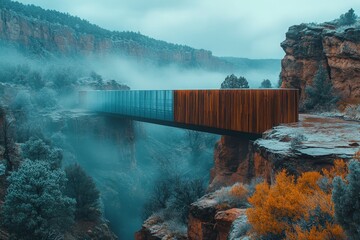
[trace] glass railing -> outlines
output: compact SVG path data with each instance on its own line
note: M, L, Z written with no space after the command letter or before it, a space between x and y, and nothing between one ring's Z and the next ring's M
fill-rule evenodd
M172 121L174 120L174 114L173 107L174 105L173 90L150 90L128 91L117 91L87 91L86 98L86 108L87 108L93 111L117 114L121 115L139 117L153 119Z

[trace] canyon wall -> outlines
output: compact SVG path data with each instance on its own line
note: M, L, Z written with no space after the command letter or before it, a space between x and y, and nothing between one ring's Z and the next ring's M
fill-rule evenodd
M344 103L360 103L360 29L359 25L338 27L335 23L327 23L325 24L301 24L290 27L286 35L286 40L281 43L281 46L284 50L286 54L282 61L282 69L281 73L282 83L282 87L300 89L300 99L302 103L306 97L305 87L312 84L315 75L321 64L328 74L328 78L332 83L335 90L340 96Z
M208 189L209 193L191 205L188 221L188 239L205 240L217 240L228 239L231 227L235 224L246 227L246 216L244 208L236 208L225 201L215 190L240 182L249 184L258 178L263 179L272 184L276 173L284 169L288 172L297 176L304 172L332 168L334 159L343 159L347 161L353 158L355 154L360 148L360 126L358 122L313 115L300 115L299 122L275 127L265 132L262 138L252 141L246 139L224 136L216 143L214 154L214 167L211 173L211 181ZM152 239L162 239L160 238L152 238L155 227L147 222L137 236L139 240Z
M32 54L40 55L45 57L54 56L103 56L111 54L128 57L141 62L150 62L161 65L166 64L175 64L185 67L201 67L207 69L217 70L232 69L234 65L222 59L213 56L211 52L203 49L195 49L185 46L168 43L147 37L139 33L127 32L113 32L102 29L88 23L95 31L88 31L68 25L62 24L55 21L51 22L44 19L45 10L44 9L38 17L27 16L19 12L0 7L0 41L9 45L15 46ZM61 19L58 21L65 21Z

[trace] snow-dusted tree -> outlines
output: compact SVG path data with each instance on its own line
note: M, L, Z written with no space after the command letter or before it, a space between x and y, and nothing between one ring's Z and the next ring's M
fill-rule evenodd
M18 170L12 173L8 179L9 183L2 211L3 224L15 239L48 239L47 237L55 232L62 233L68 229L72 225L74 217L75 203L74 199L68 197L63 194L66 181L65 173L61 170L51 170L50 165L44 161L37 161L25 160L21 165Z
M66 195L76 200L76 210L75 215L76 219L94 220L98 219L101 214L100 212L99 199L100 194L92 178L86 174L86 172L82 169L80 165L75 164L69 166L65 168L66 176L68 180L65 191Z
M12 101L10 105L11 109L15 111L19 111L28 112L32 107L31 97L28 91L22 90L21 92L20 90Z
M61 150L57 148L53 148L45 143L44 141L38 138L30 138L22 147L23 157L24 159L37 160L41 160L46 161L51 164L52 169L58 168L61 166L62 156L62 152Z
M237 77L233 74L230 74L232 75L226 77L224 81L223 81L221 85L221 89L242 88L249 88L248 82L245 77L240 76L239 78Z
M346 182L339 177L335 177L333 181L333 187L332 197L335 207L335 215L336 219L339 223L344 229L350 239L360 239L360 174L360 162L357 160L353 160L349 162L348 170L349 168L349 173L346 178Z

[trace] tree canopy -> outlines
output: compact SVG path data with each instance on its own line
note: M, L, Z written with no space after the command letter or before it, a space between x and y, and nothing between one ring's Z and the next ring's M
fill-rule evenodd
M48 239L50 235L56 234L60 234L67 230L73 222L75 201L68 197L64 196L63 191L65 186L66 178L64 173L61 169L51 170L50 165L44 161L37 161L25 160L21 165L18 170L12 173L8 179L9 185L3 208L3 215L4 225L11 234L18 239Z
M66 176L68 180L66 184L66 195L76 200L76 210L75 215L76 219L97 220L101 214L100 215L100 210L99 201L100 193L97 189L91 177L87 175L85 171L78 164L74 164L65 168Z
M245 77L239 76L240 77L236 77L234 74L230 74L232 75L226 77L225 79L221 84L221 89L225 89L240 88L249 88L248 82Z
M357 15L356 15L354 10L352 8L346 13L341 15L339 20L339 24L342 25L351 25L355 23L357 19Z
M270 80L268 79L264 79L261 83L260 88L272 88L272 84Z
M63 157L62 153L62 149L54 148L47 144L41 139L32 137L32 138L23 144L22 149L23 157L24 159L37 160L47 161L51 166L53 168L59 168L61 165L62 157Z

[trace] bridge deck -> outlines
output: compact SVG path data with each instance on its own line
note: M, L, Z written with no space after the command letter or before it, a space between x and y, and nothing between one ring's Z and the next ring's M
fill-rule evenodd
M121 91L84 91L80 92L81 100L87 110L93 111L125 117L131 118L136 120L149 122L222 134L251 134L258 135L271 128L282 123L289 123L298 121L298 91L293 89L230 89L228 90L159 90Z

